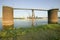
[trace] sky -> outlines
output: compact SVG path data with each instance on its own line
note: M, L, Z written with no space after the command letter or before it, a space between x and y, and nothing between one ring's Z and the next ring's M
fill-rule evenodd
M15 8L33 8L44 9L48 10L54 8L59 8L60 11L60 0L0 0L0 17L2 17L2 7L5 6L9 6ZM31 10L14 10L14 17L25 17L33 15L32 14ZM47 17L48 15L47 10L46 12L44 11L35 11L35 16L42 17ZM58 12L58 16L60 17L60 12Z

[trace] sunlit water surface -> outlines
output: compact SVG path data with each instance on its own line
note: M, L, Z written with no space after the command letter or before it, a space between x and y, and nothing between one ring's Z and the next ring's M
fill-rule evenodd
M14 19L14 26L15 28L24 27L22 28L31 27L32 26L32 20L30 19L22 20L24 19ZM36 26L41 25L48 24L48 20L46 19L35 19L33 22L34 22L34 26ZM2 29L2 19L0 19L0 29ZM60 19L58 21L60 24Z

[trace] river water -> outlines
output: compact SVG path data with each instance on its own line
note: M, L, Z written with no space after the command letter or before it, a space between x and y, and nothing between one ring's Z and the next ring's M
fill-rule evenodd
M20 19L14 19L14 26L15 28L24 27L31 27L32 25L32 20L30 19L24 19L26 20ZM48 19L35 19L34 22L34 26L41 25L48 24ZM0 29L2 29L2 19L0 19ZM60 24L60 19L58 21Z

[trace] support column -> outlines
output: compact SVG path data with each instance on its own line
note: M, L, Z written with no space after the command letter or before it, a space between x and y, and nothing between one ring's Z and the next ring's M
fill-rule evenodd
M32 18L34 19L35 18L34 9L32 9Z
M32 8L32 26L34 26L34 21L35 17L34 10Z
M14 23L13 18L13 8L11 8L13 7L3 6L3 12L2 17L3 15L2 21L3 29L7 28L5 29L7 29L12 27Z
M50 9L52 10L48 10L48 23L50 24L54 24L58 23L58 9Z

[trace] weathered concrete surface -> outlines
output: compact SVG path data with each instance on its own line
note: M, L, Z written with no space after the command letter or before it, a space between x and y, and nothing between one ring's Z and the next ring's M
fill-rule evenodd
M2 17L3 15L2 22L3 27L6 26L4 27L8 26L9 27L13 25L14 24L13 17L13 8L12 7L4 6L3 7L3 12Z
M48 23L50 24L51 23L55 24L58 23L58 9L50 9L52 10L48 10Z
M35 14L33 9L32 12L32 26L34 26Z

